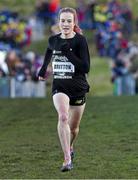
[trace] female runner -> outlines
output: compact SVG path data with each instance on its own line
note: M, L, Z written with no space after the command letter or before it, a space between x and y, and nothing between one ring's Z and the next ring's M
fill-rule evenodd
M80 122L85 108L86 100L86 94L89 90L89 86L85 75L89 72L90 64L90 60L88 46L85 37L82 35L81 30L78 25L78 21L77 16L75 9L67 7L68 8L62 8L59 13L58 18L58 22L60 33L49 37L47 50L46 51L44 61L42 66L38 74L39 80L45 80L45 75L48 64L52 61L53 77L52 92L53 98L53 102L58 114L58 124L57 128L60 141L64 156L64 161L61 170L62 172L71 170L73 167L72 161L74 156L74 150L73 148L74 142L78 134Z

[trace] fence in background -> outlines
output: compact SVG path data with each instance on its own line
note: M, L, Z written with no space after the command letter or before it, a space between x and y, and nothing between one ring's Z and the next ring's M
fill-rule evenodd
M46 95L46 83L42 81L35 82L30 80L22 82L17 81L15 78L3 77L4 78L0 78L0 97L8 97L12 98L21 97L45 97Z

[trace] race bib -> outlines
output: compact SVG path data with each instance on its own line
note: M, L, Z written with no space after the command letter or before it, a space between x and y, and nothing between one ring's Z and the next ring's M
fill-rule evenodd
M73 74L74 74L74 65L70 62L54 62L52 63L54 78L57 79L71 79Z

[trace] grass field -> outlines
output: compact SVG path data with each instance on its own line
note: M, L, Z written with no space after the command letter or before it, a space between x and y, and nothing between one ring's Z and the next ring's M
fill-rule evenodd
M78 140L76 143L76 157L74 161L74 168L71 172L61 173L59 169L62 163L62 155L56 130L57 119L57 115L52 103L51 97L44 99L1 99L0 104L0 179L15 179L19 178L24 179L97 179L134 179L138 178L138 156L137 152L138 148L138 120L137 122L138 113L137 108L138 100L138 96L128 97L127 96L121 97L95 97L89 96L86 109L81 124L81 128Z

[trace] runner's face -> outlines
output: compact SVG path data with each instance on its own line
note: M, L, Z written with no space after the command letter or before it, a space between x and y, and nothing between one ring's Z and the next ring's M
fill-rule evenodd
M59 27L61 31L61 33L65 35L66 36L72 35L74 28L74 24L75 26L74 21L74 15L72 13L68 12L64 12L60 14L59 25Z

